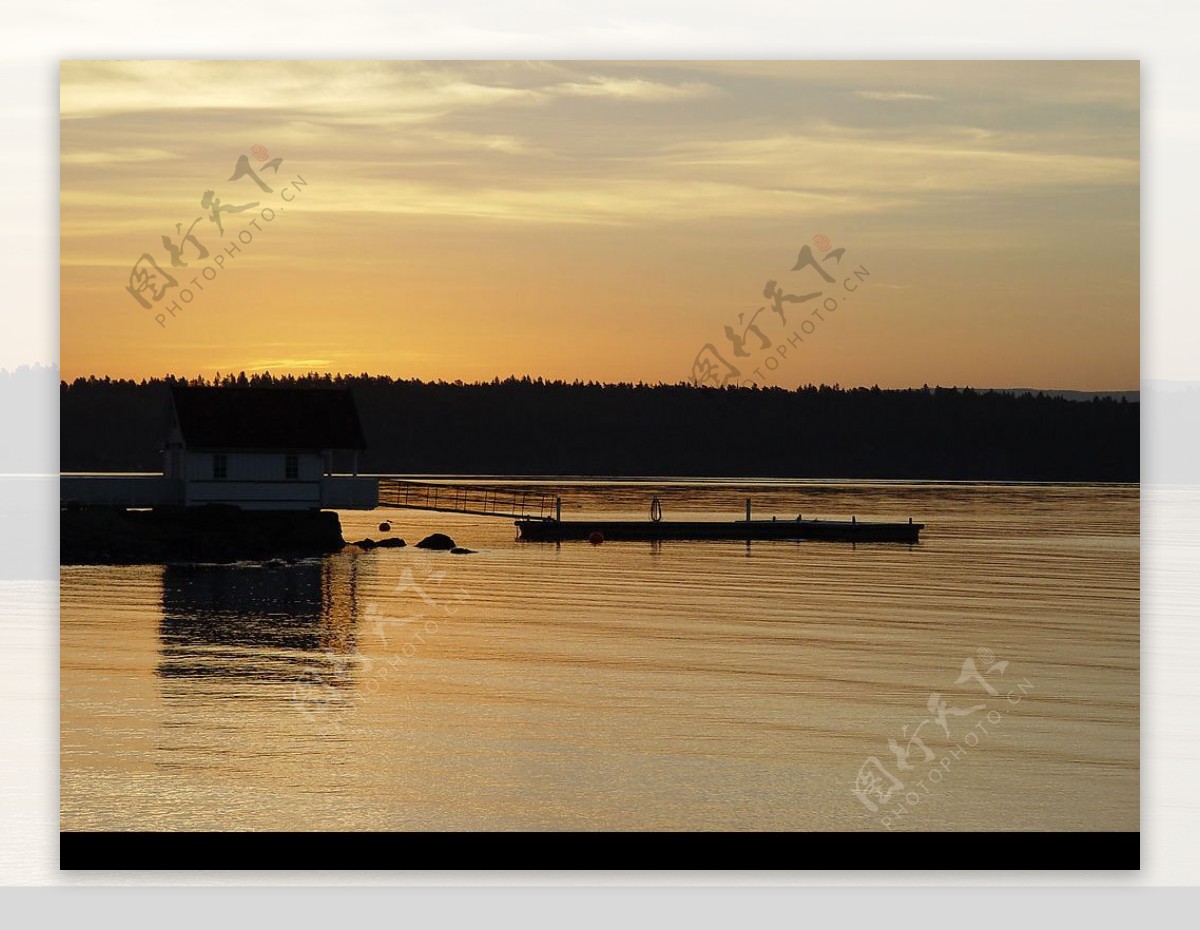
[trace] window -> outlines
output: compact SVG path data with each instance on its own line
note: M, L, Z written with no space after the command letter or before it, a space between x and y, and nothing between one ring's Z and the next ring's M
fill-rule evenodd
M285 458L285 478L288 480L294 480L298 478L298 456L295 454L288 454Z
M222 480L227 478L227 456L223 454L214 454L212 458L212 478Z

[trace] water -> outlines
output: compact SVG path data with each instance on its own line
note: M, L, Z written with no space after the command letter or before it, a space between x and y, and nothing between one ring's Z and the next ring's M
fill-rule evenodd
M411 543L438 530L479 553L461 557L409 548L345 553L290 565L63 567L61 575L61 825L66 830L508 830L847 830L1138 829L1139 498L1136 486L853 484L774 482L574 483L565 486L563 515L643 519L656 492L669 519L739 514L751 494L756 516L905 519L928 523L919 546L787 542L519 543L506 520L400 511L343 512L345 538L379 537L382 518ZM887 795L855 796L856 776L873 757L904 785ZM980 676L955 684L969 659ZM932 692L948 706L939 723ZM890 737L911 769L899 769Z

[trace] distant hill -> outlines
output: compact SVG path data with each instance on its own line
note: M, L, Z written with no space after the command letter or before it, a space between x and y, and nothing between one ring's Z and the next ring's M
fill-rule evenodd
M381 473L638 476L706 476L946 479L1020 481L1138 481L1140 405L1125 398L1093 397L1086 402L1052 395L935 387L900 390L808 386L795 390L566 382L524 378L477 384L419 381L367 376L241 377L221 379L224 385L349 387L354 394L369 448L360 459L361 471ZM138 382L90 378L61 384L61 468L66 471L158 471L164 407L171 379Z
M1093 392L1069 390L1022 388L989 388L984 390L988 392L1013 394L1018 396L1025 394L1042 395L1075 401L1088 402L1095 398L1105 399L1122 400L1135 403L1140 401L1140 391L1103 391Z

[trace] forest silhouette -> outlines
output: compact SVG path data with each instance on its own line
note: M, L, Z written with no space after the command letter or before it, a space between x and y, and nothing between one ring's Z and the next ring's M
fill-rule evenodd
M170 385L177 384L264 387L349 387L355 397L369 448L359 458L360 471L370 473L433 474L764 477L1135 482L1139 479L1139 404L1122 398L1067 399L1047 394L1023 394L942 387L895 390L809 386L793 390L551 381L526 377L480 383L432 382L366 375L241 375L210 379L165 377L138 381L91 377L60 383L62 471L158 471ZM348 457L334 463L347 470Z

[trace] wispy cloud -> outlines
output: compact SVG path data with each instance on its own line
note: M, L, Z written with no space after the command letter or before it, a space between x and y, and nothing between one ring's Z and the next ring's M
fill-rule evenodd
M130 61L122 62L65 62L62 67L61 117L71 119L144 112L219 110L305 113L334 121L393 124L419 122L472 108L545 104L562 97L582 97L640 102L663 102L714 95L719 91L712 83L689 81L673 83L642 78L580 73L565 67L544 68L535 63L502 63L332 62L194 62Z
M719 92L713 85L701 82L685 82L677 84L662 83L638 78L613 78L597 77L585 82L566 82L550 86L550 93L565 96L574 96L650 102L659 102L711 96Z
M108 115L153 112L222 110L320 114L327 119L395 123L418 121L461 109L534 101L539 95L536 89L473 79L461 70L442 65L401 62L263 62L234 61L210 62L129 61L125 62L63 62L59 112L64 119L93 118Z
M333 363L331 359L313 358L276 358L265 360L258 360L250 364L233 363L216 366L216 370L224 372L240 371L251 372L262 372L270 370L281 372L296 370L321 370L328 369Z
M65 152L61 153L60 162L66 165L115 165L121 163L137 163L175 160L181 157L178 153L161 148L113 148L106 150L92 150Z
M778 189L848 195L846 202L872 203L880 210L943 193L986 194L1088 186L1137 186L1140 164L1134 159L1067 152L1009 149L1002 146L967 145L962 138L935 138L889 139L853 134L789 135L681 145L652 160L666 175L702 177L734 187ZM838 210L837 201L827 204L829 210Z
M854 94L860 98L881 101L935 101L941 99L935 95L905 91L855 90Z
M340 185L312 203L314 213L382 214L503 220L520 224L547 223L572 225L689 222L727 218L783 217L799 215L849 215L901 208L913 201L876 193L795 189L680 178L671 183L651 177L636 179L611 178L565 184L548 183L485 187L400 183L383 195L370 185L354 186Z

